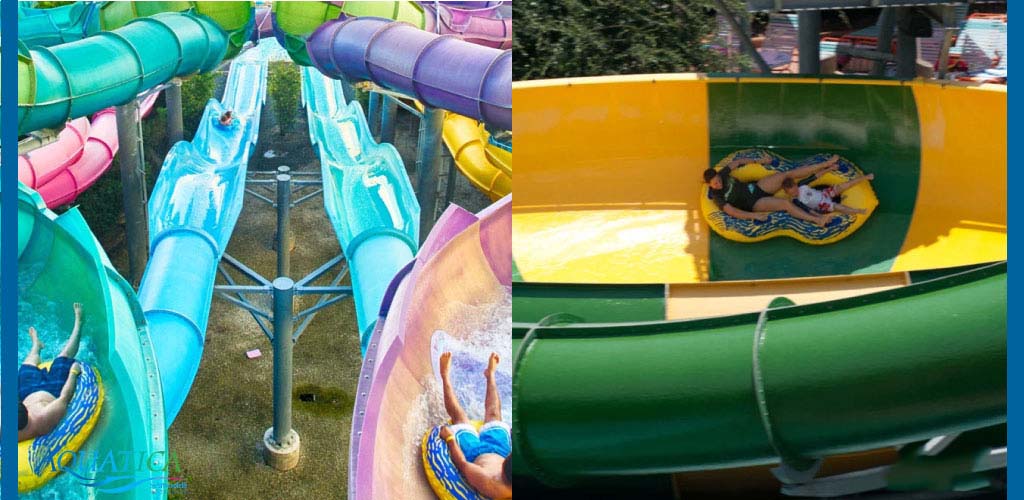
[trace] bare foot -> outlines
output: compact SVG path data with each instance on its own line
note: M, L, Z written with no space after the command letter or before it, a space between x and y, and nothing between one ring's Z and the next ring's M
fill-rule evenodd
M873 173L869 173L871 174L866 174L865 177L867 180L872 181L875 177Z
M834 215L825 215L820 217L816 220L816 224L822 227L824 227L828 225L832 220L836 216Z
M867 210L865 209L857 209L854 211L858 214L866 214L867 212Z
M489 379L492 378L495 371L500 361L500 359L497 353L492 352L489 358L488 365L484 372L485 377Z
M34 346L38 346L39 350L46 346L39 340L37 330L33 327L29 327L28 332L30 336Z
M452 352L445 352L441 354L439 361L440 374L443 379L447 380L449 376L451 365Z

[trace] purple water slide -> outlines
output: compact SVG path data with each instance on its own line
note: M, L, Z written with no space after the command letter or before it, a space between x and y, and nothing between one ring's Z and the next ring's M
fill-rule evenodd
M19 156L19 180L39 193L50 209L72 202L98 179L110 166L119 148L116 119L114 108L106 108L93 115L92 122L84 117L69 121L54 143ZM141 117L147 116L152 109L159 94L154 92L141 101L139 108Z
M425 31L443 34L454 35L470 43L501 49L509 49L512 45L512 17L503 17L504 7L501 2L495 2L491 5L486 5L492 2L476 4L471 7L464 7L426 1L418 2L425 10Z
M252 41L256 43L263 38L275 37L274 28L271 10L269 7L261 7L256 10L255 22L255 26L252 33Z
M505 328L487 330L479 326L496 314L511 314L511 198L510 194L476 215L452 205L439 219L413 262L397 274L387 292L362 368L351 435L349 469L349 498L357 500L426 500L435 498L422 471L419 442L424 432L444 420L443 407L433 371L432 340L439 330L454 339L470 343L483 341L482 336L502 336L491 340L510 341L510 331Z
M412 96L429 106L444 109L480 120L489 125L507 130L512 128L511 98L512 54L510 50L501 50L466 42L454 36L429 33L406 23L371 17L360 17L328 21L315 30L308 40L307 47L312 62L321 72L333 78L345 78L351 81L371 80L383 87Z

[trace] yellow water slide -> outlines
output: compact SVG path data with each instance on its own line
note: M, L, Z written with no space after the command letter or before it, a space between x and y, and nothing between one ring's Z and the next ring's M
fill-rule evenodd
M1006 259L1006 87L913 81L710 77L698 73L580 78L519 82L512 85L521 161L513 219L513 255L521 279L528 282L609 283L685 283L907 271L987 262ZM815 247L781 239L745 245L712 235L700 214L701 172L729 153L749 147L764 148L794 160L825 152L841 154L877 177L873 184L881 203L860 232L834 245Z

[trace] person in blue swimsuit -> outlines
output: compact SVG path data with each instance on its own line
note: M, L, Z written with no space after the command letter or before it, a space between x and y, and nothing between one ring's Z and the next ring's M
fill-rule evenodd
M494 375L499 359L498 353L492 353L484 373L487 386L485 398L485 422L478 432L462 407L450 382L451 352L443 352L439 360L445 407L453 423L441 429L440 434L448 446L452 462L466 480L469 485L482 495L489 498L512 498L512 487L509 472L511 448L511 426L502 420L500 398Z
M58 357L54 359L49 368L39 368L40 361L40 350L44 347L34 327L28 329L33 344L30 351L19 370L19 411L18 442L47 434L55 428L64 417L77 385L77 379L82 370L81 365L75 361L80 342L82 306L79 302L73 305L75 316L75 324L70 336Z

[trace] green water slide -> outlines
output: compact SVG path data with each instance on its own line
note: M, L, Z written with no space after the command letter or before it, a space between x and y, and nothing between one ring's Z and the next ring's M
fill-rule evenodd
M162 393L149 334L141 309L129 284L118 275L77 209L70 210L59 216L48 210L38 194L23 187L18 192L18 278L19 314L34 311L48 311L57 306L62 313L74 301L81 302L87 315L83 325L83 342L91 344L96 366L103 375L106 394L103 410L89 440L79 452L80 456L108 455L154 458L157 470L126 468L116 486L122 486L127 482L137 483L139 487L119 492L88 489L67 473L59 476L41 490L44 496L59 490L62 498L147 499L166 498L166 476L167 452ZM21 498L36 498L35 493Z
M171 79L213 70L226 58L236 53L247 38L253 22L252 2L108 2L101 9L102 28L106 30L83 39L48 48L20 45L18 61L19 94L18 103L19 134L43 128L59 126L67 120L93 113L110 106L123 104L133 99L141 92L166 82ZM169 10L187 10L187 12L166 12Z
M763 312L681 321L664 321L663 286L515 285L513 337L516 351L513 412L516 472L555 487L578 486L603 477L647 475L783 463L795 471L810 469L817 459L921 441L998 426L1006 423L1006 263L977 266L932 279L930 274L917 275L923 281L876 293L799 306L780 299ZM952 473L970 476L979 466L970 458Z
M407 22L421 29L425 26L424 9L414 2L408 1L364 2L336 2L318 1L316 2L275 2L272 7L272 14L274 18L275 35L279 43L287 50L293 61L304 66L312 66L306 47L306 41L313 31L328 21L336 19L343 15L355 17L378 17Z

